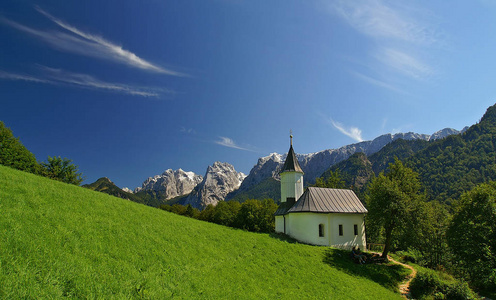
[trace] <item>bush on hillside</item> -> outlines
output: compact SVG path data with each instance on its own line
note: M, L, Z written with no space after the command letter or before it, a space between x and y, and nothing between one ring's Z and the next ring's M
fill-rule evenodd
M160 205L160 209L201 220L226 226L232 227L254 232L262 232L269 233L274 232L275 224L274 214L278 207L272 199L256 200L251 199L246 201L241 204L236 201L220 201L216 206L208 205L204 210L200 212L195 208L190 205L184 206L179 204L169 205Z
M79 185L83 180L82 173L78 172L78 166L72 164L72 160L66 158L56 157L49 157L47 162L41 162L42 170L42 175L46 177L67 183L72 184Z
M40 170L40 167L36 160L35 156L28 150L23 146L19 139L14 137L11 129L6 127L3 122L0 121L0 164L20 170L25 171L32 173L38 174Z
M452 278L448 278L448 275L443 275L429 269L422 269L424 270L419 270L416 276L410 284L410 291L415 299L451 299L455 300L474 299L478 299L472 290L471 290L466 282L461 282Z

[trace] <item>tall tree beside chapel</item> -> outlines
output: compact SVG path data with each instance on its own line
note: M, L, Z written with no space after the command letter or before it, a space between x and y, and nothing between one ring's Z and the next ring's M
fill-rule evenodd
M412 217L418 215L418 211L422 206L422 197L420 193L421 186L418 178L418 174L411 169L404 166L400 160L396 159L394 164L390 164L386 175L382 171L378 177L374 178L369 185L368 201L368 214L369 224L373 223L382 228L384 233L384 241L385 247L382 256L386 257L391 248L394 238L397 243L397 232L402 231L411 234L415 233Z

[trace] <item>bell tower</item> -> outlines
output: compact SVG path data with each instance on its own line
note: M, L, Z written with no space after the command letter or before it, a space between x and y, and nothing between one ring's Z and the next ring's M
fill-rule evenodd
M280 173L281 179L281 203L285 203L285 206L289 209L300 197L303 193L303 177L304 173L301 168L294 152L293 147L293 136L294 135L290 134L290 146L283 168Z

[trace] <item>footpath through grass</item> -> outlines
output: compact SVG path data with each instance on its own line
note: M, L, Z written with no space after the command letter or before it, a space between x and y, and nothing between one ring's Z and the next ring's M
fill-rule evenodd
M366 270L362 273L350 270L349 266L331 266L324 261L328 258L328 248L289 243L265 234L256 234L191 219L89 190L0 166L0 299L62 298L109 299L137 298L164 299L168 298L281 299L399 299L400 295L394 292L388 280L377 282Z

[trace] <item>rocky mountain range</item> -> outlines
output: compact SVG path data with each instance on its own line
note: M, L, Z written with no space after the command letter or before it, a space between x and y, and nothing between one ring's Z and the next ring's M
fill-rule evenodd
M165 196L164 198L169 199L181 196L188 195L198 184L202 182L203 177L192 172L186 172L181 169L176 170L168 169L161 174L150 177L142 183L142 186L135 189L133 193L137 193L141 191L154 191L159 192Z
M257 197L252 193L259 194L261 190L265 193L277 195L275 180L279 180L279 173L285 161L286 154L271 153L267 156L259 158L257 164L253 167L248 176L235 170L232 164L217 162L207 168L205 176L198 175L192 172L186 172L180 169L175 170L168 169L161 174L150 177L143 182L142 186L135 189L133 194L142 194L147 191L149 195L161 195L159 203L165 200L181 197L178 203L195 207L201 209L210 204L216 205L220 201L236 199L237 195L245 193ZM374 139L344 146L337 149L329 149L314 153L306 154L297 154L297 158L305 174L304 178L306 185L314 183L316 178L320 176L333 165L347 159L355 153L362 152L368 156L377 152L386 145L398 139L411 140L421 140L430 141L444 138L450 135L462 133L467 129L459 131L448 127L431 135L411 133L384 134ZM124 191L129 192L129 188L123 188ZM257 188L260 184L264 188ZM145 203L155 203L149 201Z
M186 199L181 203L185 205L191 204L194 207L201 209L205 208L208 204L216 205L219 201L223 201L227 195L235 190L237 190L245 178L247 176L241 172L237 172L231 164L227 163L215 162L213 165L208 167L202 182L198 184Z
M314 153L308 154L296 154L297 158L305 174L304 176L305 184L313 184L316 178L321 176L325 171L335 164L347 159L356 152L361 152L366 154L367 156L376 153L386 145L398 139L409 140L421 140L430 141L444 138L450 135L464 132L466 128L461 131L449 128L445 128L431 135L408 132L410 133L385 134L378 137L373 140L347 145L337 149L329 149ZM273 153L268 156L260 158L249 174L243 182L238 190L228 196L226 200L234 199L238 194L249 190L258 184L271 177L279 181L279 173L285 161L286 154Z

